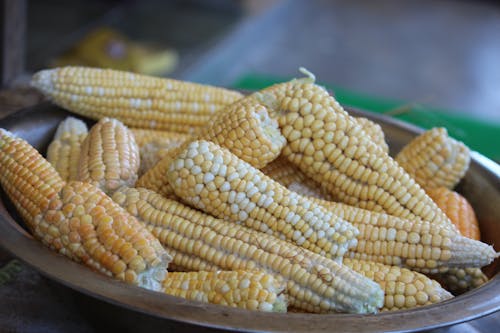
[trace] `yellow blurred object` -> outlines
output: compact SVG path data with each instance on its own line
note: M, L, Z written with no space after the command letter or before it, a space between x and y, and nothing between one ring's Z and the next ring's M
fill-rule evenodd
M109 68L130 71L143 74L152 75L162 75L173 71L177 65L178 61L178 55L176 51L171 49L161 49L142 43L132 41L120 33L110 28L103 27L95 30L88 34L72 48L53 61L54 66L82 65L87 66Z

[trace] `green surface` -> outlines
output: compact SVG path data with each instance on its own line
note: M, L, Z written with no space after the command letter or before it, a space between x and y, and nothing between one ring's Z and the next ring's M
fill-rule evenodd
M421 105L414 105L400 101L392 101L363 95L348 91L328 84L319 83L334 92L336 98L342 105L354 107L373 112L389 115L396 118L413 124L425 129L436 127L443 127L447 128L449 135L465 143L471 148L500 163L500 123L490 123L469 117L461 115L454 114L449 111L433 108ZM261 89L275 83L286 81L286 79L273 78L262 75L255 75L253 74L242 77L233 84L234 88L241 89L254 90Z

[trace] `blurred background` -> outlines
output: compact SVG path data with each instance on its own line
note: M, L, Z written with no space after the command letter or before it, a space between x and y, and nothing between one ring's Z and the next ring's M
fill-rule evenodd
M24 22L7 15L3 25L10 24L14 34L24 36L22 53L17 53L14 60L24 74L2 79L4 88L25 82L31 73L42 68L72 64L114 68L241 89L257 89L275 82L299 76L298 67L303 66L315 73L318 81L332 90L343 104L391 115L423 127L446 126L452 135L492 158L500 161L500 154L491 142L491 136L500 134L500 5L499 1L431 0L330 1L326 0L241 0L133 1L59 0L31 1L2 0L4 16L8 5L24 3ZM3 98L4 107L16 108L18 104L38 102L37 95L8 102ZM4 33L4 54L9 45Z

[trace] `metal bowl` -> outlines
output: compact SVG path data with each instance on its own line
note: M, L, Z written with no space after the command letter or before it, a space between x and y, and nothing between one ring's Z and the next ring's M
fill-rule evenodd
M418 331L447 326L481 317L500 310L500 278L498 260L486 269L492 280L479 288L445 302L412 310L389 312L371 315L336 314L322 315L293 313L283 314L261 313L189 301L131 286L104 276L51 251L31 237L6 196L2 193L0 205L0 245L50 279L92 299L96 299L121 313L137 314L142 320L141 327L147 327L147 322L154 323L155 327L192 328L207 330L219 329L241 331L296 332L344 332L348 331L369 332ZM473 152L471 167L457 189L469 199L477 213L484 241L490 244L500 245L500 166L478 153ZM0 121L0 127L7 129L26 139L44 154L59 122L70 114L66 111L46 103L16 113ZM349 110L352 115L370 118L382 125L393 154L422 130L390 118L355 110ZM131 322L127 315L113 319L117 321Z

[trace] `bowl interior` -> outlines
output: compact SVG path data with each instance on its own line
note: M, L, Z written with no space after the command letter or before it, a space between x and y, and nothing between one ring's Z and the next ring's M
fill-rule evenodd
M259 313L188 301L127 285L92 271L60 255L53 253L31 237L9 200L2 191L0 206L0 245L51 279L84 294L127 309L141 313L152 318L192 325L228 330L285 332L292 331L312 332L321 331L339 332L350 331L367 332L414 331L445 326L484 316L500 309L500 268L498 259L485 270L492 279L483 286L446 302L412 310L382 313L375 315L357 315L343 314L321 315L294 313L283 314ZM483 241L496 246L496 250L500 252L500 166L474 151L471 166L457 190L467 198L475 209L482 230ZM9 130L28 141L43 154L60 121L71 113L47 103L43 104L20 111L0 120L0 127ZM382 126L393 155L422 130L410 125L380 115L349 109L351 115L368 117ZM92 121L85 119L90 126Z

